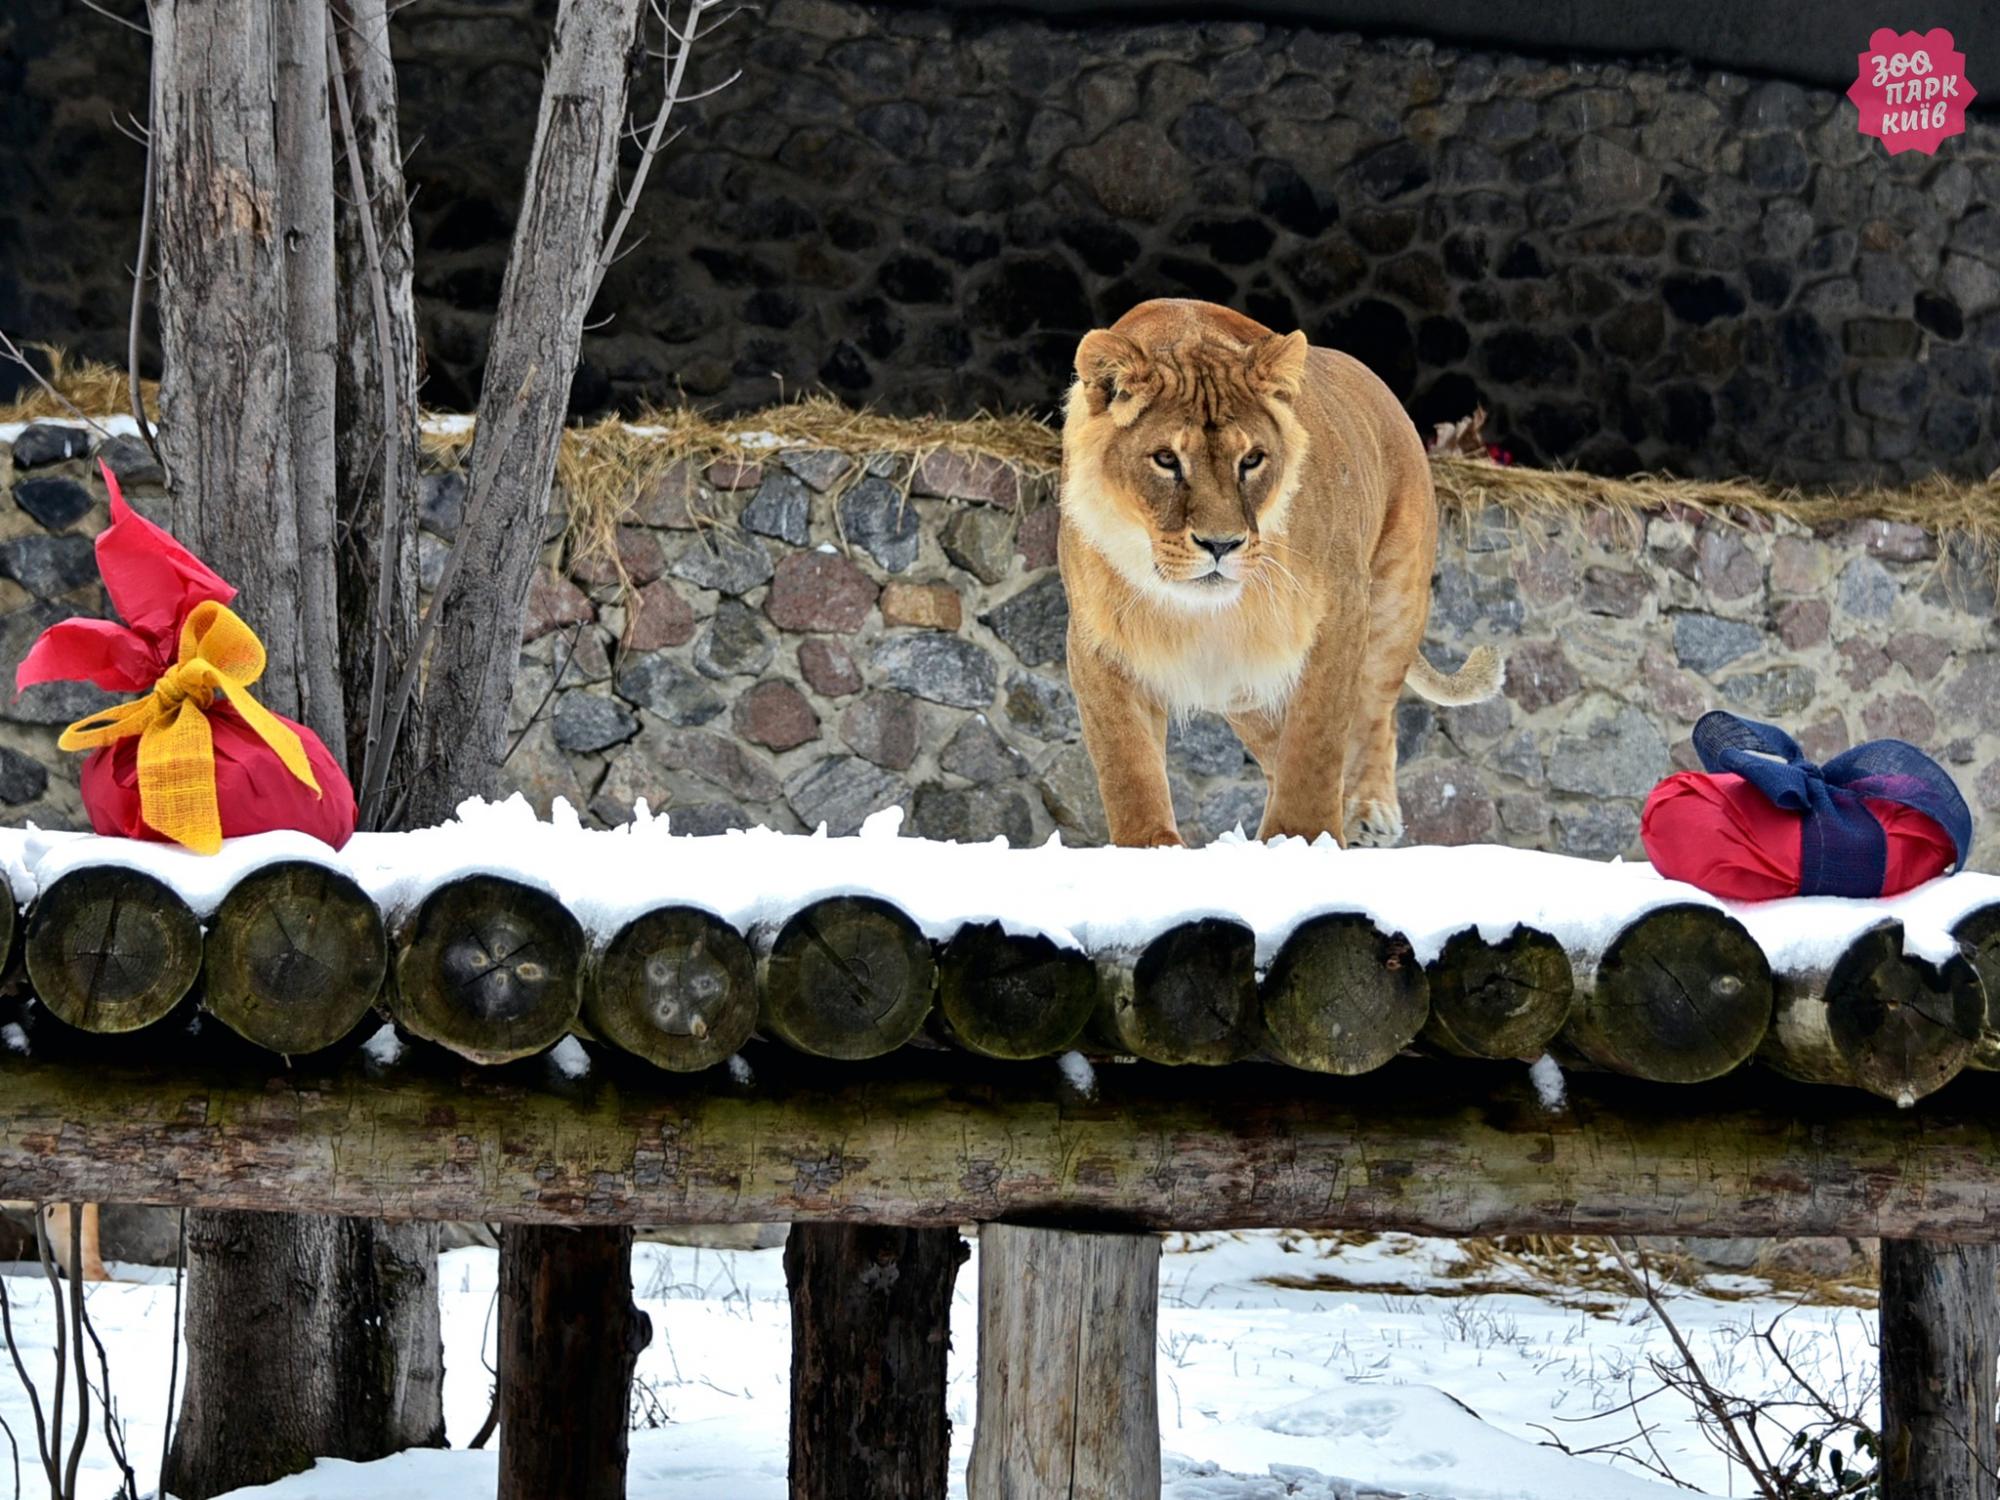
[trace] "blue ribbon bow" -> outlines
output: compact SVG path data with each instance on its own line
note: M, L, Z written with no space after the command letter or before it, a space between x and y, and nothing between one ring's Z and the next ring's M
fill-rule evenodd
M1931 817L1952 839L1957 853L1954 869L1964 869L1972 837L1971 813L1953 781L1935 761L1904 741L1872 741L1846 750L1821 767L1806 759L1798 744L1780 728L1715 710L1703 716L1693 729L1693 744L1706 771L1737 774L1762 792L1777 808L1802 813L1800 895L1880 896L1886 869L1886 835L1863 798L1898 802Z

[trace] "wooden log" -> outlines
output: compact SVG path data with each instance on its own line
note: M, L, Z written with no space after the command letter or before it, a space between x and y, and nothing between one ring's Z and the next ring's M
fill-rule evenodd
M1526 926L1516 926L1505 938L1490 944L1472 927L1449 936L1437 958L1427 967L1430 1012L1421 1033L1422 1042L1436 1051L1457 1057L1532 1060L1543 1054L1568 1018L1575 989L1570 957L1553 936Z
M861 1060L894 1051L915 1036L932 1007L936 967L929 942L905 914L886 902L871 897L838 897L820 901L795 914L778 933L764 964L763 1027L797 1050L828 1059Z
M1037 1058L1061 1052L1073 1045L1089 1019L1097 994L1097 968L1081 951L1063 948L1040 935L1008 935L997 922L964 925L943 948L938 961L938 1012L953 1042L984 1057L1008 1060Z
M442 884L425 900L398 947L392 1003L395 1017L410 1033L438 1043L475 1062L491 1064L515 1060L544 1050L565 1035L579 1014L585 944L579 923L558 900L545 892L495 875L475 874Z
M1333 912L1301 923L1281 948L1262 987L1262 1017L1273 1054L1290 1065L1319 1072L1349 1076L1374 1071L1416 1038L1429 1013L1428 980L1407 939L1401 933L1384 933L1362 914Z
M623 926L587 971L582 1012L592 1032L600 1039L674 1072L696 1071L723 1062L747 1041L757 1025L759 1009L755 958L745 938L711 913L683 905L649 911Z
M387 939L378 906L358 884L344 873L309 861L288 861L257 868L232 887L211 920L205 942L204 997L207 1008L240 1036L286 1056L310 1053L346 1038L368 1015L380 997L387 968Z
M2000 1077L1968 1072L1923 1103L1918 1122L1857 1091L1800 1085L1760 1070L1701 1086L1667 1087L1585 1073L1570 1076L1566 1111L1547 1112L1523 1071L1403 1060L1334 1089L1285 1085L1270 1069L1098 1068L1095 1097L1084 1101L1051 1069L1006 1068L939 1051L886 1060L850 1079L773 1048L748 1089L716 1071L677 1079L591 1075L560 1092L514 1070L464 1069L422 1050L387 1070L368 1056L259 1072L217 1065L59 1066L0 1052L0 1198L169 1204L410 1218L556 1223L878 1222L931 1228L1000 1219L1121 1229L1281 1227L1489 1234L1895 1235L1950 1240L2000 1239Z
M1151 941L1132 964L1108 957L1098 960L1099 991L1090 1029L1098 1043L1117 1052L1167 1064L1223 1064L1249 1056L1257 1042L1258 1018L1254 931L1238 921L1210 917L1176 927Z
M1994 1245L1948 1245L1885 1237L1881 1243L1880 1354L1882 1421L1879 1476L1881 1500L1993 1500L2000 1457L1995 1434L1996 1353L2000 1353L2000 1304L1994 1295L2000 1257Z
M1978 1040L1986 1004L1973 966L1960 956L1940 966L1904 953L1902 923L1888 921L1858 936L1826 972L1780 974L1775 980L1776 1001L1772 1025L1759 1049L1760 1061L1799 1081L1860 1087L1906 1108L1943 1086L1966 1065Z
M784 1257L793 1328L788 1495L794 1500L941 1500L947 1493L950 1438L945 1396L952 1284L968 1252L955 1227L922 1229L866 1224L796 1224L788 1237Z
M987 1223L980 1230L977 1418L966 1480L968 1500L997 1500L1017 1496L1102 1496L1109 1500L1141 1500L1161 1494L1161 1449L1155 1370L1160 1242L1155 1235L1107 1234Z
M1968 1066L1988 1070L2000 1069L2000 903L1977 909L1960 920L1952 930L1967 960L1974 969L1984 1001L1981 1033Z
M624 1500L628 1454L628 1397L637 1358L651 1340L650 1318L633 1304L631 1255L634 1233L631 1226L589 1229L509 1224L502 1233L498 1303L499 1500Z
M161 880L134 870L109 865L82 867L66 872L39 895L29 919L25 962L33 993L56 1018L85 1031L107 1033L133 1031L165 1018L191 989L200 972L202 957L201 927L185 901Z
M1742 924L1715 908L1690 903L1665 906L1637 918L1613 940L1587 979L1581 965L1570 1016L1560 1040L1596 1066L1658 1082L1690 1084L1720 1077L1753 1055L1769 1025L1774 987L1766 956Z

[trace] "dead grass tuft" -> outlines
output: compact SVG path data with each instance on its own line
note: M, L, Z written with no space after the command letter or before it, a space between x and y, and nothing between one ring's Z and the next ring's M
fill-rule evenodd
M24 346L45 354L49 364L47 378L61 399L34 383L27 384L14 401L0 405L0 423L75 420L75 411L93 419L130 413L126 370L94 361L72 359L62 348L42 342ZM142 394L149 414L158 411L158 382L142 381Z

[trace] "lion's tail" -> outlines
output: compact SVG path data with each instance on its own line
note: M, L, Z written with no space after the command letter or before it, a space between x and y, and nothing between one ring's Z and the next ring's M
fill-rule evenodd
M1414 660L1405 678L1406 684L1422 697L1441 706L1461 706L1489 699L1501 690L1504 680L1504 661L1491 646L1482 645L1475 648L1457 672L1447 675L1434 668L1420 653Z

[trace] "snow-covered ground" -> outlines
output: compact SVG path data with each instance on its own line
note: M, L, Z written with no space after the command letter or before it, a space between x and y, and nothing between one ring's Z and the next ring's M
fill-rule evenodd
M1650 1462L1712 1496L1744 1495L1750 1488L1704 1437L1689 1406L1661 1386L1649 1362L1671 1350L1661 1325L1605 1276L1551 1278L1507 1258L1464 1264L1453 1242L1392 1235L1361 1242L1279 1233L1169 1237L1162 1272L1159 1362L1161 1418L1169 1500L1362 1500L1381 1494L1448 1500L1659 1500L1685 1494L1641 1466ZM732 1252L646 1245L635 1256L635 1283L656 1335L640 1362L629 1493L633 1500L783 1500L789 1325L779 1250ZM1829 1394L1863 1404L1873 1382L1874 1313L1851 1308L1800 1306L1747 1278L1710 1277L1707 1294L1675 1294L1670 1311L1718 1386L1737 1396L1783 1393L1790 1387L1774 1350ZM112 1387L143 1494L157 1476L172 1309L171 1276L142 1268L114 1268L135 1279L90 1287L87 1305L108 1353ZM235 1500L488 1500L495 1487L492 1451L415 1452L366 1466L332 1462ZM489 1399L496 1256L477 1249L449 1252L441 1266L448 1436L460 1444L480 1425ZM961 1497L975 1405L976 1257L957 1281L949 1401L954 1430L954 1497ZM50 1297L41 1277L16 1270L5 1278L16 1327L46 1394L52 1373ZM0 1361L0 1414L20 1442L31 1445L34 1422L13 1373ZM86 1459L86 1500L110 1500L119 1481L97 1436ZM1781 1318L1773 1346L1748 1336Z

